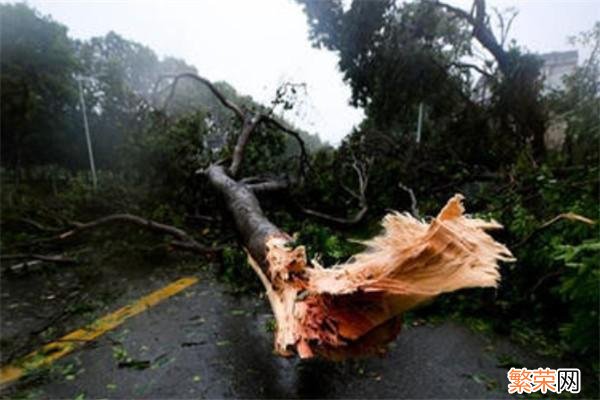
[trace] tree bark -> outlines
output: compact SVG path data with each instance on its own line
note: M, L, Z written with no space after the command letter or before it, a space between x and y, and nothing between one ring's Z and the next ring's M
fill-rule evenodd
M206 175L212 185L223 197L228 210L232 216L235 222L237 231L240 235L241 240L249 253L261 266L266 268L266 242L271 238L278 237L288 241L292 239L272 223L265 216L255 195L248 185L234 180L226 173L225 168L219 165L210 165L206 171Z
M497 260L513 260L510 251L485 233L484 229L497 228L501 225L463 217L462 196L455 196L429 225L408 215L390 214L384 220L385 233L366 243L368 249L346 264L327 269L307 260L305 248L294 244L291 237L266 218L254 193L247 184L233 180L222 166L212 165L204 172L212 186L221 193L249 257L249 262L263 283L276 320L275 349L278 354L286 356L297 354L303 358L319 355L333 359L337 359L383 351L384 345L396 336L401 326L401 315L409 309L442 293L473 286L496 286L499 279Z

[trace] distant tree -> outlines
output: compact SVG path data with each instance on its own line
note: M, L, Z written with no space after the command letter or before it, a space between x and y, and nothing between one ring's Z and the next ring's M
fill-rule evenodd
M126 163L125 144L139 139L133 137L152 128L157 119L147 118L151 112L158 111L169 117L193 116L202 111L211 128L205 138L210 147L222 147L238 128L238 122L205 86L188 81L179 82L176 97L169 99L170 82L174 76L184 73L198 74L196 68L177 58L169 57L160 60L153 50L139 43L126 39L114 32L84 41L71 40L65 27L24 4L0 5L1 29L1 65L2 155L3 165L9 167L54 164L76 169L89 167L76 79L83 76L82 85L97 168L117 170ZM267 110L249 97L240 96L227 82L217 82L214 86L227 96L250 108Z
M148 97L157 78L156 73L158 58L152 50L140 44L127 40L112 31L105 36L92 38L88 41L78 42L77 56L81 61L84 78L83 85L96 157L99 168L114 168L117 161L118 148L123 145L127 132L135 131L143 129L143 112L147 107L144 101Z
M570 75L564 78L565 87L551 95L551 103L554 114L553 120L557 123L566 123L565 138L564 144L567 164L581 164L598 165L600 152L597 146L590 146L590 143L600 143L600 123L598 119L598 112L600 108L600 22L596 22L593 29L570 39L572 43L589 48L589 57Z
M420 105L427 106L427 119L431 120L441 143L467 135L473 146L450 144L454 148L471 150L496 144L490 153L496 154L493 160L482 160L492 165L511 162L522 148L530 146L536 158L541 159L545 153L544 140L546 117L544 105L540 101L541 80L539 61L531 55L522 52L514 46L508 49L504 49L504 40L498 40L492 29L484 0L475 0L470 12L434 0L424 0L400 4L390 1L374 1L354 0L346 10L341 1L299 0L306 12L314 45L337 51L340 57L339 66L352 89L352 104L365 108L368 118L366 127L386 134L394 139L400 134L413 133ZM492 104L476 104L472 91L475 81L480 76L487 78L494 93ZM475 52L475 43L484 47L491 56L482 67L467 61ZM490 139L489 127L494 129L494 138Z
M46 16L42 16L24 4L0 4L1 66L0 80L1 88L1 128L2 162L4 166L18 167L36 164L56 163L69 158L74 144L70 128L71 121L69 117L73 113L77 98L76 83L73 77L79 69L73 46L67 35L67 28Z

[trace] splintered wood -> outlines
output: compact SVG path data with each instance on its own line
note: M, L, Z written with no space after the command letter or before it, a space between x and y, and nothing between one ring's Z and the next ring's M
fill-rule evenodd
M263 282L276 320L275 349L278 354L285 356L296 354L305 359L317 355L335 359L383 351L386 344L398 334L401 326L400 316L408 310L443 293L471 287L495 287L499 282L498 261L514 261L510 251L487 234L485 230L501 228L501 224L465 216L461 195L455 195L430 223L420 221L407 214L392 213L383 218L384 233L364 243L367 249L344 264L325 269L315 262L308 263L304 247L290 248L288 239L279 236L268 239L266 257L267 277L255 260L249 257L250 263Z

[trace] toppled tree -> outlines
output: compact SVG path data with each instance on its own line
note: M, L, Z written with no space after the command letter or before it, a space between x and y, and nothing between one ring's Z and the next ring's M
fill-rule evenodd
M226 98L208 80L192 74L174 76L169 97L174 95L177 82L183 78L190 78L208 86L223 105L232 111L242 124L228 167L222 162L212 164L198 172L204 175L224 200L226 207L233 219L242 244L247 252L249 261L265 287L276 320L275 347L278 354L286 356L297 354L301 357L323 356L333 358L363 354L378 350L399 332L401 315L409 309L442 293L469 287L483 287L496 286L499 280L497 260L512 261L512 255L506 247L494 241L484 230L502 227L498 224L464 216L461 195L455 195L429 225L410 216L394 213L383 219L384 233L365 243L368 249L344 264L325 269L315 261L308 260L304 246L295 244L291 236L269 221L261 208L254 191L281 190L289 181L239 179L238 175L245 148L260 124L273 125L298 140L301 150L302 165L307 159L302 141L297 133L268 114L244 109ZM361 205L366 208L364 193L367 178L365 171L356 166L359 176ZM317 213L321 218L328 215Z
M295 242L291 235L279 228L266 217L257 198L257 193L288 189L307 179L304 172L309 166L309 158L300 134L274 117L272 112L247 108L229 99L211 82L195 74L187 73L165 78L171 81L161 92L168 89L167 102L175 96L178 82L186 78L206 86L224 107L231 111L241 124L230 157L197 170L223 200L227 210L234 222L241 243L248 255L248 260L264 286L276 320L275 351L282 356L298 355L305 358L317 355L333 359L378 352L400 332L402 313L443 293L470 287L494 287L499 283L498 260L512 261L511 252L487 234L485 229L500 228L499 224L465 216L461 196L456 194L430 223L424 223L407 214L390 213L383 220L384 233L364 243L367 249L341 265L325 268L316 261L308 259L306 249ZM261 177L241 177L240 171L248 145L263 124L281 131L295 139L300 147L300 172L298 176L275 180ZM172 237L171 246L200 254L212 253L220 249L203 246L187 233L179 228L129 214L114 214L86 223L71 221L67 223L70 229L48 240L63 240L77 234L110 224L131 224ZM358 178L358 190L343 187L349 196L358 202L359 209L355 215L345 218L303 208L305 214L339 224L351 225L361 220L368 210L366 191L369 180L370 160L362 161L354 158L353 168ZM36 256L18 254L15 258L40 258ZM39 229L49 229L36 223Z

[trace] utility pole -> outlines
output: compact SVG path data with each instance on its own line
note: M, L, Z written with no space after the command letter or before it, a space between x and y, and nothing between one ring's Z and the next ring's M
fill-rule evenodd
M416 143L419 144L421 140L422 129L423 109L423 103L422 101L419 105L418 120L417 132L416 137Z
M87 116L85 103L83 91L81 80L83 79L80 75L75 79L77 79L79 91L80 103L82 109L84 128L87 144L89 158L94 190L98 189L97 188L97 178L95 165L89 129Z

